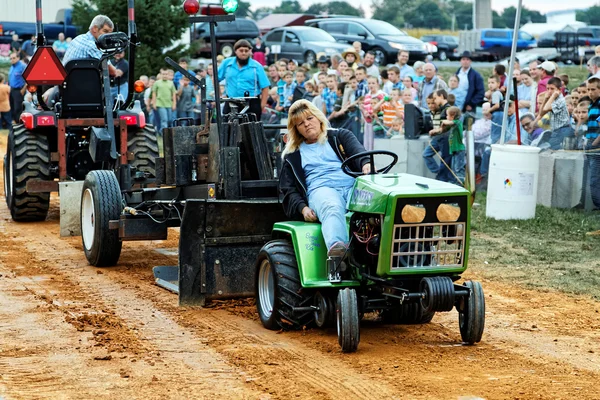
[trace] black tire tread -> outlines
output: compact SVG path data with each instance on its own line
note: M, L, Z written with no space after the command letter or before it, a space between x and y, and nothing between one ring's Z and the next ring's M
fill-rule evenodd
M94 204L99 206L99 213L95 214L96 221L96 225L100 224L99 232L101 236L95 238L94 244L101 247L95 252L93 248L90 252L83 245L89 264L99 267L116 265L121 254L122 243L119 238L118 230L109 230L109 221L112 219L118 219L122 209L122 199L119 184L113 172L108 170L97 170L89 172L84 183L83 191L90 188L94 197Z
M12 146L13 152L11 162L14 168L13 173L14 182L12 184L13 192L10 207L11 216L14 221L24 222L43 221L47 218L50 200L50 193L28 193L26 189L27 181L31 179L50 180L50 153L47 135L29 131L21 124L13 126Z
M472 344L480 342L483 334L485 323L485 297L480 282L470 280L465 282L465 286L471 289L471 297L465 300L465 309L463 313L459 312L459 324L461 336L464 343Z
M338 319L342 318L338 323L338 342L343 352L347 353L354 352L357 350L360 340L360 321L356 291L350 288L345 288L338 292L337 306L336 309Z
M144 128L128 134L128 151L133 153L134 157L130 164L136 168L136 170L145 172L154 177L156 176L156 160L159 156L159 150L156 131L153 125L146 125Z
M275 319L280 328L287 330L301 329L306 326L310 325L314 319L314 315L312 311L308 311L300 313L293 313L293 307L307 307L312 305L313 299L312 293L302 288L295 254L293 246L288 240L275 240L266 244L261 251L266 256L270 259L271 265L275 272L276 276L276 293L275 306L273 312L277 314Z

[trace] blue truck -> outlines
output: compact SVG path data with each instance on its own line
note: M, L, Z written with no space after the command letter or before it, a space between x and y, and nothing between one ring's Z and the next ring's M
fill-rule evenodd
M72 25L72 9L60 9L57 13L56 18L54 23L44 23L44 33L49 44L51 44L58 39L58 34L62 32L67 37L74 38L78 33L79 27ZM12 41L12 36L17 33L21 40L29 39L36 34L36 22L4 22L0 21L0 44L10 44Z
M509 29L478 29L480 30L464 31L460 32L458 52L461 53L467 50L472 53L473 58L484 59L491 61L501 59L510 55L513 37L513 30ZM525 50L537 47L536 41L534 37L520 30L517 42L517 51Z

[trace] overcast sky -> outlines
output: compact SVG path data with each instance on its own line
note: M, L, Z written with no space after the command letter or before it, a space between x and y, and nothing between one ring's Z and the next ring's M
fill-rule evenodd
M569 9L565 0L523 0L523 5L529 9L538 10L542 13L550 11ZM518 2L515 0L492 0L492 5L493 9L500 11L509 6L517 6ZM252 6L253 9L261 7L272 7L279 4L281 0L251 0ZM360 0L346 0L351 4L356 7L362 3L368 18L371 14L370 6L372 1L368 0L358 1ZM579 0L576 4L578 9L588 7L596 4L599 0ZM314 3L324 3L328 0L299 0L300 4L305 8Z

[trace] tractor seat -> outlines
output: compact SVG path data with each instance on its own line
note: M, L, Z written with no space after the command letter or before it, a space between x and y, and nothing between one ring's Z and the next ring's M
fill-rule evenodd
M65 81L60 87L61 97L61 105L60 110L61 118L103 118L105 113L104 106L104 100L101 69L100 70L101 63L99 59L91 59L70 60L65 67L67 74Z

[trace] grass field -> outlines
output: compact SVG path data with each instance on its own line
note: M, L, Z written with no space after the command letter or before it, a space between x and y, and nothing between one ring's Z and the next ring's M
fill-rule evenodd
M478 195L477 200L481 205L473 209L471 227L470 263L473 268L490 279L517 283L539 289L555 289L569 293L584 294L600 300L600 236L586 234L600 229L600 213L593 213L576 210L567 210L537 206L536 218L529 220L518 220L500 221L485 217L485 193Z

